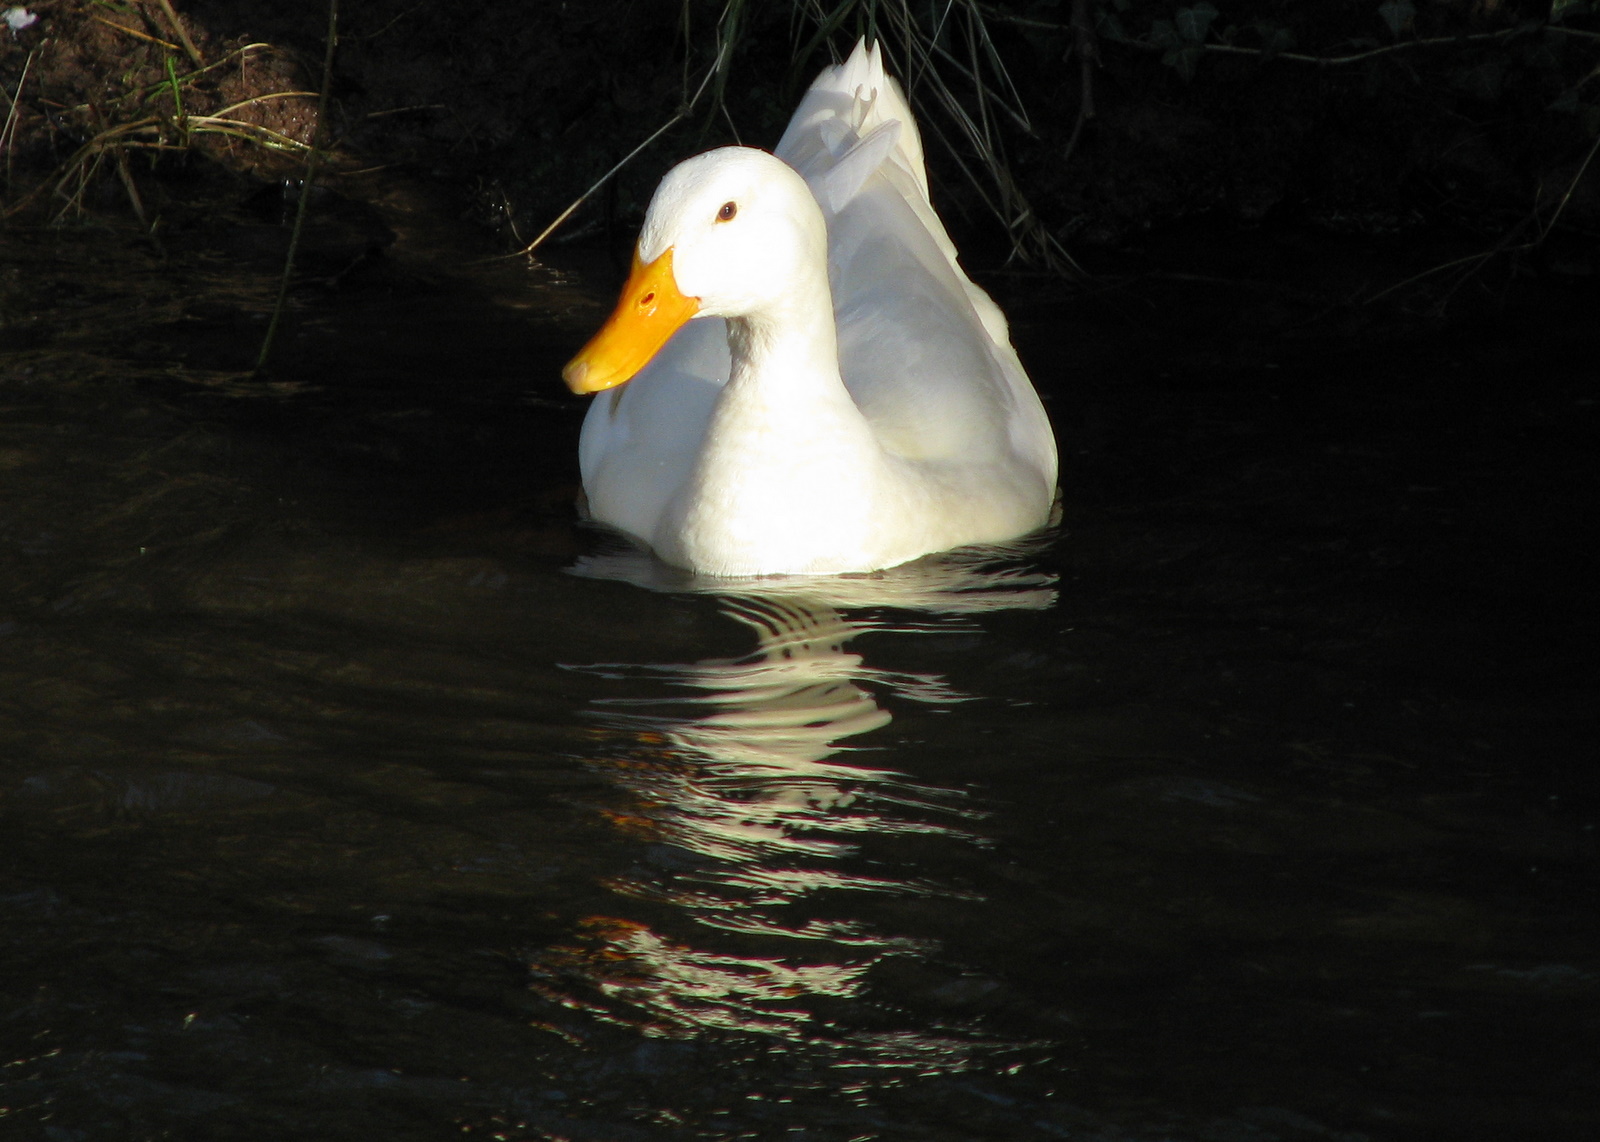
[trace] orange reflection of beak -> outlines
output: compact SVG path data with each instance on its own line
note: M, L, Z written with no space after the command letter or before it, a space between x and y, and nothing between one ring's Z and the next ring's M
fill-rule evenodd
M678 329L699 311L699 299L686 297L679 291L673 272L673 251L670 247L648 265L641 262L636 249L631 272L614 313L563 371L563 378L574 393L597 393L625 383L647 364Z

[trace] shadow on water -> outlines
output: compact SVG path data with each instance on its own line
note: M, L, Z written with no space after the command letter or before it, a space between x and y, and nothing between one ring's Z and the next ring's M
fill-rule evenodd
M434 1138L1183 1139L1276 1142L1593 1136L1597 1010L1592 580L1578 524L1593 505L1593 335L1563 308L1459 346L1437 330L1375 363L1360 345L1264 335L1209 284L1163 306L1161 331L1087 301L1019 296L1007 302L1064 444L1065 523L1035 548L934 559L877 576L730 583L694 581L584 530L571 513L579 405L550 396L560 362L604 307L556 272L507 266L447 273L400 250L290 323L283 360L265 383L227 371L258 331L276 266L157 259L105 238L7 233L0 401L0 1138Z

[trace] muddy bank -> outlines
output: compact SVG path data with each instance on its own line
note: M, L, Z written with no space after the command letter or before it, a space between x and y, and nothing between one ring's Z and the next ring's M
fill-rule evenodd
M1227 224L1300 224L1343 234L1388 234L1447 228L1490 247L1522 222L1510 245L1525 245L1559 219L1538 253L1565 273L1592 275L1600 212L1600 175L1583 169L1600 129L1600 95L1590 77L1600 56L1600 17L1581 4L1534 4L1330 5L1304 11L1261 2L1175 7L1146 1L986 7L982 56L965 7L940 26L847 18L824 40L782 6L761 7L719 27L720 5L440 3L379 0L342 10L326 131L342 170L373 169L442 185L455 214L473 219L508 247L525 240L692 99L724 39L730 54L697 104L570 222L565 236L628 230L662 170L681 155L734 140L771 146L800 87L860 32L878 31L923 114L939 202L959 228L1000 245L1006 223L1071 251L1124 245L1150 227L1205 216ZM7 211L16 214L31 190L30 209L55 217L85 208L145 213L147 224L194 192L197 168L214 165L252 183L294 177L314 130L328 13L325 1L91 4L80 0L48 0L16 11L37 19L0 34L0 84L17 108L7 121ZM1010 182L998 185L937 95L941 83L1010 168ZM920 69L910 35L933 44L932 71ZM1075 38L1070 22L1081 13L1091 34Z

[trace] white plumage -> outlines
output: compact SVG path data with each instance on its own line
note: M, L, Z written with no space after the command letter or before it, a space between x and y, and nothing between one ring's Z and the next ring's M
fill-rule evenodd
M628 382L596 396L584 425L579 458L590 512L683 568L723 576L871 571L957 546L1006 541L1047 523L1056 487L1056 450L1046 415L1013 350L1000 309L959 268L953 246L928 200L920 140L903 95L864 41L843 65L825 70L802 100L774 155L741 146L714 150L681 163L665 176L648 209L634 271L613 320L566 369L568 383L581 392ZM631 353L640 358L692 315L641 368L616 349L676 291L684 309Z

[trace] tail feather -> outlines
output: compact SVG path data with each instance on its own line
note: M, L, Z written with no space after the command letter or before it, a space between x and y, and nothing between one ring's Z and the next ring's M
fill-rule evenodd
M808 89L774 152L810 179L818 170L842 158L845 152L875 131L889 124L899 124L896 146L883 158L899 167L911 179L924 203L929 201L923 149L913 115L899 84L885 72L880 48L861 39L845 63L825 69ZM822 126L831 122L843 125L848 132Z
M884 69L879 45L868 46L863 37L844 63L824 70L803 97L774 153L804 176L829 218L836 216L873 173L881 171L911 207L960 280L976 312L996 346L1014 360L1007 323L997 305L960 269L957 252L930 200L921 138L903 89Z

